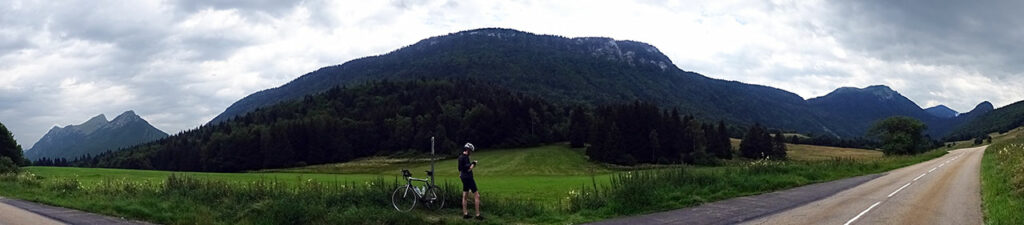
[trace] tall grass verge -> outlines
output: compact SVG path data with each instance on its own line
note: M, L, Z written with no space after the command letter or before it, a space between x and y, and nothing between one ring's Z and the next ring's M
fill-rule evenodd
M429 211L420 206L411 213L401 213L392 208L390 197L395 188L405 184L404 180L386 180L382 177L372 181L324 183L308 179L296 184L274 180L260 180L246 183L204 179L174 173L161 182L133 181L125 178L104 180L94 185L84 186L76 178L46 179L28 173L0 175L0 194L55 205L116 216L165 224L440 224L464 222L456 211L461 211L461 188L449 183L438 183L446 200L444 209L440 211ZM485 199L485 213L500 218L528 218L545 217L552 209L538 204L513 198L494 197ZM486 223L501 224L509 220L497 219Z
M946 151L931 151L924 154L913 156L892 156L881 159L867 160L847 158L839 158L818 162L780 161L763 160L740 162L724 167L686 167L621 173L613 177L610 183L605 186L595 184L593 188L584 188L570 192L565 210L570 213L611 217L616 216L640 214L679 208L741 196L752 195L815 183L868 174L883 172L924 161L944 155Z
M1000 225L1005 224L1019 224L1024 222L1024 137L1020 137L991 145L986 148L982 161L981 169L982 183L982 197L986 224Z

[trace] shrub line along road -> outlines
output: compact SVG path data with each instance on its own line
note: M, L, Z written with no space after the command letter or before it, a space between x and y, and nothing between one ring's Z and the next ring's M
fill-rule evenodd
M0 225L41 225L80 224L84 225L95 224L114 224L135 225L150 224L145 222L133 221L129 221L111 217L69 209L44 205L21 200L11 199L0 197Z
M880 174L857 177L822 183L754 196L736 198L683 209L598 222L593 224L737 224L828 224L982 224L980 188L980 162L986 146L951 151L942 157Z

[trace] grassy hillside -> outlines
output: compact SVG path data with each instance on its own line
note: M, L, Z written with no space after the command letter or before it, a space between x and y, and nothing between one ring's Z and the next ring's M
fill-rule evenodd
M999 143L1009 141L1017 137L1018 134L1024 133L1024 127L1020 127L1008 131L1003 133L995 132L987 134L992 138L992 143ZM953 146L947 149L959 149L963 148L974 147L991 143L986 142L981 143L983 144L975 144L973 139L968 139L968 140L948 142L944 144L953 144Z
M1024 126L1013 130L997 137L993 137L993 144L988 147L983 155L981 172L982 180L982 196L986 224L1020 224L1024 219L1024 197Z

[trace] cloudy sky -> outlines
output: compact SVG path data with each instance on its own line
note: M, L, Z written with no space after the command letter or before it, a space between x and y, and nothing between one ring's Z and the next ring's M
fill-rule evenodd
M924 107L944 104L962 112L987 99L999 107L1024 99L1024 24L1023 1L657 1L451 1L447 0L397 1L231 1L35 1L3 0L0 6L0 121L9 127L26 150L54 125L78 124L101 112L110 118L131 109L159 128L171 134L206 123L233 102L255 91L279 86L307 72L360 57L385 53L428 37L483 27L505 27L536 33L573 37L601 36L646 42L658 47L684 70L698 72L711 77L779 87L809 99L843 86L889 85Z

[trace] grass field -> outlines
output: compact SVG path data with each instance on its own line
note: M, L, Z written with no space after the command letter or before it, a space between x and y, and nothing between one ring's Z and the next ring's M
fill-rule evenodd
M1020 127L1009 131L1005 133L991 133L988 135L992 137L992 143L985 142L981 144L975 144L973 139L961 141L952 142L948 142L945 144L953 144L953 146L945 149L957 149L973 147L994 143L999 143L1009 141L1012 139L1016 138L1018 134L1024 133L1024 127Z
M836 158L841 158L861 160L879 159L884 157L884 153L880 151L851 148L845 148L825 146L808 145L800 144L786 144L787 148L787 157L792 160L801 161L815 161L830 160ZM734 147L739 146L741 141L740 139L730 139L731 143Z
M982 196L986 224L1020 224L1024 219L1024 128L1018 128L1004 134L993 137L993 144L986 149L982 162Z
M551 204L555 204L571 190L595 182L606 183L611 176L611 171L600 165L589 162L582 153L582 149L570 149L560 144L533 148L481 151L473 155L473 159L480 161L480 165L474 172L480 189L485 190L489 194ZM417 177L422 178L426 176L425 171L430 169L430 161L369 158L346 163L321 165L290 169L269 170L252 173L181 173L192 177L244 183L262 180L271 180L289 184L295 184L310 180L331 184L362 183L378 179L390 181L400 179L401 169L409 169ZM158 183L174 172L160 171L85 168L29 167L25 170L48 179L77 178L86 188L107 179L130 179L137 181ZM435 166L437 183L445 183L460 184L455 159L439 160Z
M473 174L481 177L510 175L523 176L548 176L589 175L593 173L606 173L610 172L606 167L587 161L582 149L570 149L565 145L559 144L531 148L515 149L481 150L472 154L471 158L480 162ZM356 160L351 162L310 166L297 168L273 170L266 170L265 172L335 173L340 174L400 174L401 169L409 169L415 173L422 173L430 168L430 161L421 159L391 159L378 157ZM437 161L435 168L438 176L457 176L457 160L453 156Z
M458 185L455 159L439 160L436 165L440 183L448 183L449 208L439 213L418 210L409 215L397 213L389 207L389 193L394 187L401 169L408 168L419 178L431 165L423 160L368 158L345 163L246 173L176 173L160 171L78 168L27 167L33 178L0 177L0 195L107 214L168 224L294 224L343 223L381 224L462 223L457 209ZM733 160L719 167L670 166L640 166L646 170L612 167L587 161L581 149L570 149L561 144L522 149L484 150L474 154L472 159L481 161L475 173L484 198L485 212L490 216L486 223L499 224L517 223L566 224L672 209L696 204L888 170L936 157L945 152L935 152L915 157L882 157L878 151L799 145L789 145L791 162ZM300 218L322 218L311 221Z

